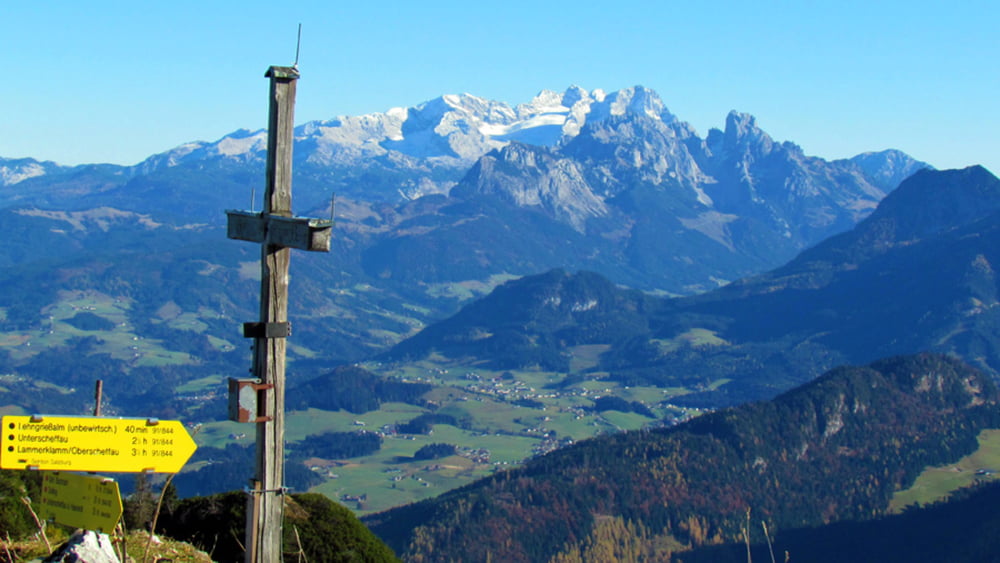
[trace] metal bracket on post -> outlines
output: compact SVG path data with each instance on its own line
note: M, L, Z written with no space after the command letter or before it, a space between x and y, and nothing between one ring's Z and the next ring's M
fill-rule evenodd
M291 324L288 322L248 322L243 324L244 337L249 338L288 338L291 334Z
M266 404L266 393L274 388L274 384L262 384L259 379L241 379L229 378L229 420L244 423L251 423L266 422L272 420L272 416L265 416L261 414L261 407Z
M286 487L282 487L277 489L253 489L248 486L244 488L244 493L251 495L256 495L270 493L276 493L280 495L284 495L288 493L290 489Z

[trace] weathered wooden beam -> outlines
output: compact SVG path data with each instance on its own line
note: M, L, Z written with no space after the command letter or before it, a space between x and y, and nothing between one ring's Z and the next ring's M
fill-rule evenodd
M265 241L267 229L267 221L261 214L235 210L226 210L227 218L227 236L231 239L241 240L258 243L262 243Z
M258 406L256 445L256 474L248 506L246 563L266 563L282 561L282 529L284 502L284 414L286 346L286 338L255 338L254 343L253 375L262 383L273 386ZM270 77L268 149L263 216L270 216L265 230L269 230L273 215L291 216L291 183L294 105L298 72L291 74L282 67L271 67L266 76ZM287 323L287 314L290 249L262 243L260 323Z
M264 206L263 210L265 214L275 214L291 216L292 156L294 136L294 109L297 81L300 76L298 70L292 67L271 66L264 75L270 79L270 88L267 159Z
M262 214L235 210L227 210L228 223L227 228L228 238L310 251L329 251L332 237L332 222L328 220L272 215L266 216Z

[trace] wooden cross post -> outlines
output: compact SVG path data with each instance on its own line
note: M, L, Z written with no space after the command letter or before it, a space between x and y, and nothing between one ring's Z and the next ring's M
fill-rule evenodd
M250 563L281 561L282 520L283 514L284 415L286 340L290 333L287 315L290 248L314 251L329 251L332 225L330 221L293 217L291 211L291 191L294 105L298 72L296 68L271 66L265 76L270 78L270 91L266 183L262 213L228 210L228 238L262 243L260 322L244 324L244 336L254 339L253 374L255 379L251 393L256 392L256 412L247 422L256 422L256 475L249 490L246 535L246 561Z

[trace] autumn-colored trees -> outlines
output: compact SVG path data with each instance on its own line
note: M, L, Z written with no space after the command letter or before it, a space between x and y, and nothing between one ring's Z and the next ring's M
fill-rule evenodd
M951 461L975 449L979 430L1000 425L997 412L998 391L990 379L957 361L939 356L914 356L881 361L861 368L841 368L776 399L708 414L670 429L624 433L592 439L529 462L525 466L432 499L370 518L370 526L400 552L427 561L474 560L543 561L553 557L585 557L585 553L605 553L613 545L629 545L633 536L648 548L652 538L665 538L687 547L740 539L748 507L775 530L847 520L869 519L883 512L894 490L908 484L924 466ZM617 518L641 531L632 536L616 532L617 524L598 533L604 517ZM935 385L920 385L922 375L934 375Z

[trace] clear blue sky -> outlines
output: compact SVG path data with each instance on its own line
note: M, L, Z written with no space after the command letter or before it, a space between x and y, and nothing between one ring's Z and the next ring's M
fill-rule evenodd
M146 2L7 0L0 4L0 157L29 157L66 164L99 163L131 164L191 140L213 141L239 128L260 129L266 122L267 67L293 63L297 23L303 26L296 122L383 111L395 106L411 106L446 93L468 93L513 104L527 102L541 89L563 90L570 85L610 91L639 84L656 90L674 115L691 123L703 137L710 127L722 127L727 112L734 109L756 115L759 125L776 139L795 141L809 154L831 159L887 148L898 148L941 169L981 164L1000 175L1000 1L773 2L611 1L389 2L374 0L347 2L200 1Z

